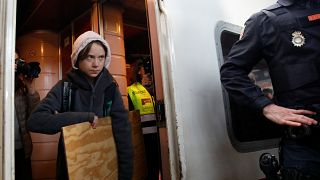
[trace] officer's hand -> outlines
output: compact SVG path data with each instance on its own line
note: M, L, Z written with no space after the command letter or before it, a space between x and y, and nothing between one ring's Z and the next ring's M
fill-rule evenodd
M298 109L300 110L291 109L278 106L274 104L271 104L263 108L263 113L265 117L274 122L281 125L296 126L300 126L303 124L312 125L312 124L316 125L317 121L313 119L306 116L304 115L313 115L317 113L308 110Z

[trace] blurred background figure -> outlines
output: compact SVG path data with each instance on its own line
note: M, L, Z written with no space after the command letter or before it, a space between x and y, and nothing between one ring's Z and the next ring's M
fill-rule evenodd
M15 180L32 180L31 161L32 143L30 134L26 126L27 121L32 110L39 102L40 98L39 93L35 89L34 77L28 76L22 69L26 63L20 59L19 55L16 51L15 58L15 73L16 71L15 80L15 103L14 126L15 150Z
M127 88L129 97L129 110L139 110L141 118L141 123L144 140L146 156L148 171L147 180L154 180L159 179L159 161L160 157L159 152L158 129L156 120L153 93L153 87L151 69L151 62L147 60L145 61L141 60L137 60L133 65L133 77L132 84Z

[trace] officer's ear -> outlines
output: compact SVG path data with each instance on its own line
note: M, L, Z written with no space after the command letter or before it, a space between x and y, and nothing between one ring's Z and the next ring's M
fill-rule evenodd
M241 30L239 38L239 40L242 39L243 35L244 35L245 27Z

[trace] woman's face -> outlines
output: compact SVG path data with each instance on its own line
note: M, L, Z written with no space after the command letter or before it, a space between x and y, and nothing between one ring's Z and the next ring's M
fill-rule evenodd
M106 58L105 58L106 56L104 48L99 44L95 43L93 43L87 57L84 59L79 61L79 68L89 79L93 79L98 76L98 75L102 70L105 64Z

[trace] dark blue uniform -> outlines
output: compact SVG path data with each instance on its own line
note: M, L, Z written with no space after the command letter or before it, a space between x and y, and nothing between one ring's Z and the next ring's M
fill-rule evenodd
M284 107L308 109L320 113L320 0L279 0L276 4L255 14L246 22L243 37L234 45L229 54L226 62L221 68L221 80L224 86L235 100L255 108L261 110L266 106L273 103ZM283 138L281 146L282 164L285 169L292 168L297 169L304 174L310 174L320 179L320 129L313 131L311 136L305 139L295 140ZM264 96L260 88L253 84L249 78L248 75L253 68L261 59L265 59L268 65L274 90L274 102Z

